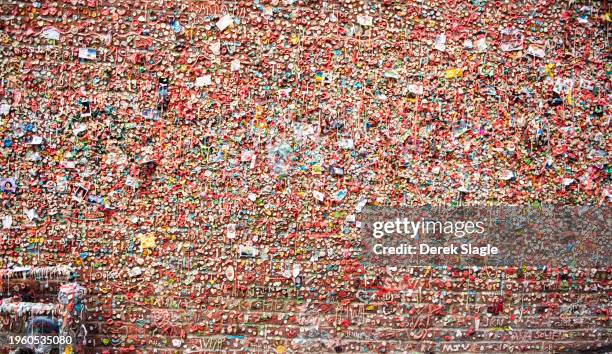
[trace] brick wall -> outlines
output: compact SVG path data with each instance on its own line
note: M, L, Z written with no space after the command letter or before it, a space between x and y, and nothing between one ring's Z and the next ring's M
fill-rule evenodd
M18 193L0 193L0 218L11 217L11 225L0 230L0 266L70 264L78 269L78 282L87 288L87 342L81 353L340 352L517 352L612 351L610 313L611 269L475 269L363 267L357 247L360 231L351 217L361 202L389 206L493 201L504 204L550 203L569 204L609 203L607 95L610 89L606 10L601 2L508 2L480 1L356 2L277 1L208 3L193 1L74 1L52 2L1 1L0 101L11 109L0 117L0 178L16 176ZM534 43L545 43L546 59L526 55L528 42L520 52L501 52L501 19L520 29ZM573 89L574 104L552 94L556 78L588 80L597 89ZM489 47L485 53L464 48L464 40L484 35ZM548 118L545 142L531 129L535 116ZM261 251L256 259L240 259L239 247L251 243ZM240 21L221 32L215 24L227 12ZM168 108L159 96L160 77L169 78ZM431 49L437 35L446 30L446 52ZM93 202L73 200L78 186L86 186ZM95 59L79 59L79 48L97 49ZM593 6L588 25L581 24L582 5ZM373 25L355 25L364 12L373 16ZM455 82L447 77L447 69L464 68ZM404 91L409 84L423 85L425 94ZM493 97L480 91L493 84L501 95ZM2 336L13 319L0 316ZM281 156L282 141L292 148L288 158ZM332 165L344 169L343 176L327 173ZM156 161L156 169L144 171L143 161ZM60 39L42 37L53 26ZM338 148L339 142L350 138L355 147ZM508 171L515 172L513 181L497 178ZM460 120L471 129L454 134ZM323 203L312 197L313 190L325 194ZM332 198L338 190L348 191L343 200ZM84 100L89 102L91 116L83 115ZM296 264L301 265L300 278L291 274ZM247 149L258 158L240 159ZM230 238L228 225L236 225L236 235ZM44 140L42 146L31 143L36 135ZM240 69L232 70L233 60L240 59ZM209 74L212 82L195 86ZM313 134L296 133L296 125ZM481 71L494 70L490 78Z
M223 352L265 352L285 350L299 352L400 352L404 351L465 352L482 352L591 350L610 343L610 270L586 270L510 268L463 269L416 267L391 271L373 267L366 272L358 263L347 260L303 265L301 286L279 274L287 260L259 262L215 259L214 263L204 257L186 256L186 265L163 265L147 268L141 276L129 277L125 268L117 267L118 274L108 276L97 270L81 272L79 281L89 290L87 315L88 345L83 350L88 353L117 352L133 347L142 352ZM111 263L114 257L138 257L117 246L114 256L100 257L99 261ZM217 264L235 264L237 277L232 282ZM326 269L332 264L339 265L338 269Z

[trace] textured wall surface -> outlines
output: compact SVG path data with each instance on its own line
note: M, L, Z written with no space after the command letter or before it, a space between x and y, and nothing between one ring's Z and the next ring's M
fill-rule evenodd
M80 353L339 352L556 352L611 347L610 268L591 269L526 267L453 269L443 265L423 268L379 267L363 264L359 249L361 210L365 205L400 206L431 204L610 204L609 134L610 66L609 54L610 10L607 1L337 1L238 1L234 2L90 0L26 2L1 0L0 5L0 219L0 268L62 264L74 266L87 293L88 341ZM2 336L22 319L0 314ZM7 283L2 282L2 297L8 296Z

